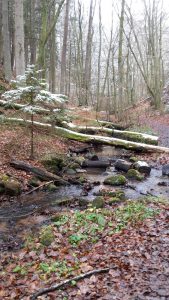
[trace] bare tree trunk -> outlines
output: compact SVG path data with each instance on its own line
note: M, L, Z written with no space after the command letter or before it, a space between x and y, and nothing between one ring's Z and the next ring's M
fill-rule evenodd
M25 60L24 41L24 29L23 10L23 0L15 0L15 60L16 76L21 75L23 75L25 72Z
M66 0L66 7L64 23L64 29L63 44L62 48L61 63L61 70L60 87L60 93L64 94L66 90L66 62L67 46L68 32L69 18L69 14L70 0Z
M53 18L50 23L51 24L48 24L47 5L47 0L43 0L42 3L41 13L42 23L39 41L39 48L37 62L38 68L45 70L42 73L42 77L45 78L46 70L45 62L46 54L45 56L46 45L55 27L61 12L65 0L60 0L60 3L59 1L58 6Z
M102 44L102 24L101 7L101 0L100 0L99 5L99 45L98 62L98 70L97 87L97 104L96 111L98 112L100 105L100 82L101 66L101 60Z
M9 13L8 6L8 0L3 0L2 3L2 14L3 32L3 60L5 79L8 81L10 81L12 77L11 62L11 57L10 44L10 40L8 22L8 11Z
M3 56L3 44L2 29L2 0L0 0L0 67L1 67Z
M31 0L30 3L31 6L30 11L30 28L31 26L30 31L30 63L34 65L35 65L36 61L36 47L37 45L35 33L35 1L37 0Z
M124 21L124 12L125 0L122 0L121 5L120 25L119 30L119 45L118 56L118 113L120 119L121 115L124 103L123 98L123 39Z
M91 0L90 5L89 19L88 26L88 31L86 47L85 67L84 74L84 83L85 95L84 104L87 105L88 105L88 99L91 86L91 65L92 47L93 29L93 21L94 13L93 0Z

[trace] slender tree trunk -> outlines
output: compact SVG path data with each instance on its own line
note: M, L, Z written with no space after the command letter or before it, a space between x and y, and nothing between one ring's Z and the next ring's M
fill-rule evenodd
M88 26L88 31L86 47L85 67L84 74L84 83L85 95L84 104L87 105L88 105L88 99L90 94L91 84L91 72L92 48L93 29L93 19L94 15L93 0L91 0L90 5L89 19Z
M3 59L4 69L5 79L8 81L10 81L12 77L11 62L11 57L10 40L9 32L8 19L8 11L9 13L8 6L8 0L3 0L2 3L2 14L3 32Z
M64 23L64 29L63 44L62 48L61 63L61 70L60 87L60 93L64 94L66 90L66 60L67 48L68 32L69 10L70 4L70 0L66 0L66 7Z
M0 0L0 67L1 67L3 56L3 44L2 29L2 0Z
M42 2L42 10L41 14L42 22L41 31L39 41L39 48L37 62L38 68L43 69L42 77L45 78L46 70L45 61L46 57L45 53L46 47L46 45L55 27L61 12L63 4L64 4L65 0L60 0L60 2L53 18L50 24L48 24L47 6L47 2L48 1L44 0Z
M99 45L98 62L98 70L97 87L97 105L96 109L97 113L100 107L100 83L101 67L101 60L102 44L102 24L101 7L101 0L100 0L99 5Z
M37 45L35 33L35 17L36 19L35 10L35 1L37 0L31 0L30 5L31 5L30 12L30 63L34 65L35 65L36 61L36 47Z
M124 103L123 98L123 42L124 18L124 14L125 0L122 0L121 5L120 25L119 30L119 42L118 49L119 47L118 54L118 90L118 113L120 119Z
M49 76L49 90L53 93L57 92L56 91L56 35L55 28L54 28L50 38L50 59Z
M24 29L23 10L23 0L15 0L15 60L16 76L20 75L24 75L25 71L25 61L24 42Z

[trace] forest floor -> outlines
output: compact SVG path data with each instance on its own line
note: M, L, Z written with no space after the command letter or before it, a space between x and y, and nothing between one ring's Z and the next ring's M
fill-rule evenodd
M169 207L167 199L152 197L147 197L138 201L129 200L111 205L105 198L105 207L101 209L88 208L84 210L77 210L73 207L64 209L60 212L51 215L50 223L24 236L24 242L20 247L5 249L0 254L0 299L11 299L30 300L32 295L38 290L88 272L108 268L104 274L100 273L91 275L81 280L73 280L61 289L39 297L37 299L80 300L169 300ZM0 173L9 174L19 179L23 184L23 191L27 192L27 182L31 175L23 171L17 171L10 167L9 163L12 158L19 159L32 163L29 159L30 146L28 129L1 125L0 136L1 151L0 164ZM145 103L142 108L131 110L130 115L134 117L127 121L136 129L139 128L147 132L156 132L160 138L160 144L169 147L169 115L162 115L152 112ZM37 158L33 164L41 167L41 156L55 152L66 153L69 147L78 147L82 144L57 138L50 133L35 130L35 142ZM75 122L85 124L86 118L93 119L95 114L88 111L76 110L76 114L81 115ZM162 164L169 161L169 156L163 155L150 154L143 157L153 161L157 161ZM2 198L1 204L3 205L10 199ZM9 228L14 223L8 223ZM0 228L3 232L3 222ZM49 214L46 209L44 215ZM13 199L11 203L18 199Z

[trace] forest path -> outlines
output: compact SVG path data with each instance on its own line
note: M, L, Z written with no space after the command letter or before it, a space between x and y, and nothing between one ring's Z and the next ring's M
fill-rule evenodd
M151 117L147 118L143 117L140 118L141 125L145 125L150 127L153 131L153 132L159 136L159 145L167 147L169 147L169 114L166 114L166 115Z

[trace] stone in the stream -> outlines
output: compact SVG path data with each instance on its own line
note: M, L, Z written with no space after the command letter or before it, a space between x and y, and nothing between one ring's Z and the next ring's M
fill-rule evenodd
M38 187L41 183L41 182L38 178L34 176L34 177L31 178L28 182L28 184L34 187Z
M17 196L21 194L21 185L19 181L13 179L9 179L9 180L2 182L4 183L5 193L8 195L13 196Z
M5 188L3 182L0 181L0 195L4 193L5 192Z
M128 162L122 159L118 159L115 163L114 165L117 170L125 171L126 172L131 168L132 164L131 162Z
M99 208L103 208L104 206L104 198L101 196L99 196L95 198L92 202L92 207L99 209Z
M67 175L75 175L76 173L77 172L73 169L67 169L66 172Z
M129 159L132 163L136 163L138 161L137 157L132 156L132 157L129 158Z
M89 203L89 201L88 200L84 198L80 198L79 201L79 206L83 207L88 205Z
M98 161L99 160L98 156L94 153L89 153L84 156L89 160L94 161Z
M46 191L53 192L54 192L58 190L58 188L55 184L51 183L52 184L47 185L46 189L48 190Z
M130 169L129 171L128 169L127 176L129 179L132 179L140 181L144 179L144 177L138 170L134 169Z
M115 176L111 176L107 177L104 181L104 184L115 186L125 185L127 181L125 176L121 175L113 175Z
M145 174L149 175L151 171L151 167L146 163L148 162L142 161L137 161L137 162L133 164L133 168L137 170L141 173L145 173Z
M169 176L169 164L165 164L164 166L163 164L162 171L162 175L166 175Z
M80 174L83 173L87 173L87 171L83 169L78 169L80 168L76 169L76 173Z

